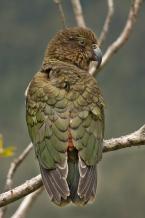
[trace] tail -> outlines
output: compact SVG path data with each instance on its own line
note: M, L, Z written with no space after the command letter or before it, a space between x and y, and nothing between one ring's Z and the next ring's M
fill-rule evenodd
M84 205L91 201L95 200L96 195L97 183L97 164L92 166L87 166L81 158L79 158L79 169L80 177L79 181L78 188L77 192L80 198L82 206L83 205Z
M89 202L95 199L97 184L97 165L93 166L87 166L81 158L78 158L78 151L75 149L71 151L68 151L68 170L65 168L59 166L55 169L47 169L40 165L40 169L42 177L42 180L46 190L48 193L50 200L58 206L64 206L69 203L72 202L77 205L79 206L83 206Z
M67 182L69 187L70 193L69 199L74 203L77 202L79 202L80 199L77 193L78 183L79 185L79 181L80 175L79 177L78 161L78 154L77 150L73 149L75 150L69 151L68 152L68 171Z
M72 150L74 151L69 151L68 156L68 175L67 180L70 192L70 196L68 198L75 204L81 206L83 206L89 202L94 200L96 195L97 181L97 165L93 166L87 166L84 162L84 161L79 158L78 157L78 151L76 150Z
M69 188L66 179L66 172L63 171L66 171L62 168L59 168L59 167L55 169L46 169L42 166L40 164L40 169L42 177L42 180L45 188L49 196L50 200L58 206L64 206L70 202L69 198L68 197L70 194Z

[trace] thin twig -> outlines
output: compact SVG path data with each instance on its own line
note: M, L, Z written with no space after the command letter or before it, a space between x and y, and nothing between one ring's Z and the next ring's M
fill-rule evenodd
M40 188L36 191L26 196L20 205L11 218L25 218L28 212L32 206L32 203L33 205L40 194L41 194L44 189L42 186L41 188Z
M72 5L73 9L73 10L77 24L79 27L86 27L86 26L83 14L82 7L80 1L81 0L71 0Z
M109 30L110 25L114 12L114 1L112 0L107 0L108 8L108 12L105 20L104 25L99 38L98 40L99 44L100 47L105 40L107 35L107 34Z
M27 156L32 149L33 148L33 144L31 142L20 155L11 163L7 176L6 183L6 188L7 190L11 189L12 185L12 182L14 181L12 181L14 174L19 166Z
M61 20L62 22L63 28L66 28L66 21L64 11L62 5L61 0L54 0L54 3L57 4L60 15Z
M103 152L109 152L111 151L118 150L130 147L134 147L138 146L145 145L145 126L144 124L141 128L134 132L128 135L122 136L121 137L107 140L104 140L104 145ZM29 194L29 193L33 192L42 186L42 183L41 176L39 175L33 178L21 185L7 192L1 194L0 197L0 207L4 206L13 202Z
M14 160L10 165L10 168L9 168L6 180L5 190L10 190L12 187L13 178L14 174L15 173L17 169L27 156L31 150L33 146L32 143L30 143L19 156L15 159ZM0 209L0 218L3 218L6 212L7 208L8 207L4 207Z
M97 71L96 68L96 64L93 63L89 70L89 72L90 74L95 76L97 73L101 71L101 70L108 62L117 51L126 43L129 38L131 34L136 20L139 13L139 9L141 8L141 4L142 4L144 0L133 0L133 1L130 8L127 20L125 26L122 31L120 35L118 37L107 49L103 57L101 66L100 67Z
M133 0L129 13L128 18L126 22L126 24L123 30L119 36L108 48L103 57L102 63L100 68L98 69L100 70L105 66L113 55L114 54L126 43L129 38L131 34L136 20L139 13L139 9L141 8L141 4L143 3L143 0Z

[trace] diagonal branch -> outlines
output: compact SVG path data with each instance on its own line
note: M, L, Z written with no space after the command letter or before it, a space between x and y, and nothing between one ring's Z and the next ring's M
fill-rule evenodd
M76 21L78 26L81 27L86 27L86 26L83 14L82 7L80 1L81 0L71 0L72 5Z
M27 181L21 185L4 193L0 194L0 207L4 206L13 202L35 191L42 186L42 184L41 175L39 175Z
M39 195L42 193L43 189L43 187L40 188L34 192L26 196L16 211L11 218L25 218L27 213L28 213L29 209L33 206L31 205L34 204Z
M94 62L91 66L89 72L90 74L95 76L108 62L117 51L126 43L131 35L132 31L141 7L141 3L142 4L144 0L133 0L130 8L127 20L125 25L122 31L118 37L107 49L103 57L101 66L100 67L97 71L96 66L96 65Z
M30 143L19 156L15 159L14 160L10 165L10 166L7 176L6 181L5 190L10 190L12 187L13 178L14 174L15 173L17 169L27 156L31 150L33 146L32 143ZM0 217L3 218L6 212L7 208L8 207L4 207L0 209Z
M134 132L130 134L117 138L106 140L104 140L104 145L103 152L107 152L121 149L129 147L134 147L138 146L145 145L145 126L144 124L141 128ZM41 175L39 175L33 178L21 185L7 192L1 194L0 197L0 207L4 206L13 202L25 196L41 187L42 185Z
M129 38L131 34L135 23L138 15L139 14L139 10L141 7L142 2L143 4L143 0L133 0L128 16L128 18L126 22L125 26L123 30L119 36L108 48L103 57L102 63L100 69L100 70L106 65L113 55L114 54L126 43Z
M105 40L107 35L107 34L109 30L110 25L114 12L114 1L112 0L107 0L108 7L108 11L104 24L102 31L98 40L99 44L100 47Z
M130 134L116 138L113 138L108 140L104 140L104 147L103 152L106 152L118 150L129 147L144 145L145 145L145 126L144 124L141 128L134 132Z
M58 7L58 11L59 9L60 16L63 26L63 28L66 28L66 21L64 12L61 2L61 0L54 0L54 2Z
M20 155L11 163L7 176L6 183L6 189L8 190L12 188L12 181L14 174L15 173L17 169L23 161L27 156L32 149L33 145L31 142Z

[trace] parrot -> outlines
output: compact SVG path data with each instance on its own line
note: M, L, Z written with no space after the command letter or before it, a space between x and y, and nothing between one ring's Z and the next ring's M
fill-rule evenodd
M96 196L97 182L97 167L98 163L102 158L104 131L104 101L100 89L96 80L93 76L89 74L89 67L91 62L95 61L98 69L102 60L102 52L98 45L98 41L94 32L90 28L76 27L68 27L57 32L55 36L48 43L40 69L34 76L28 86L26 97L26 121L30 137L34 147L36 157L38 161L42 178L42 181L50 199L55 205L62 207L72 203L77 206L84 206L88 203L94 201Z

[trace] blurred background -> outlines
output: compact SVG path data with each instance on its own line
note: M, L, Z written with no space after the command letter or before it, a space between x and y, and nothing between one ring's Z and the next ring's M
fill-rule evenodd
M12 145L16 146L15 157L26 147L30 140L28 134L25 119L25 103L24 92L30 80L40 67L45 49L49 40L62 26L57 6L51 0L27 0L23 1L13 0L0 0L0 133L4 135L5 146ZM97 194L97 198L94 203L84 208L78 208L72 205L62 209L56 207L50 203L47 195L44 191L31 210L27 217L30 218L48 217L73 218L86 218L90 217L109 218L145 218L145 147L130 148L104 154L102 162L99 165L99 178ZM111 60L97 77L107 106L105 110L106 118L105 138L115 137L130 133L138 128L145 123L145 24L145 5L143 5L131 37L127 43ZM99 35L101 31L107 11L106 0L83 0L82 5L87 25L91 28ZM102 46L103 53L107 47L119 34L125 24L131 0L115 0L115 12L106 41ZM38 174L39 171L33 150L27 159L16 172L14 182L15 186ZM7 171L10 163L14 157L0 159L0 193L3 190ZM62 0L68 26L74 26L75 22L70 1ZM19 201L9 206L9 209L6 217L10 217L21 201Z

